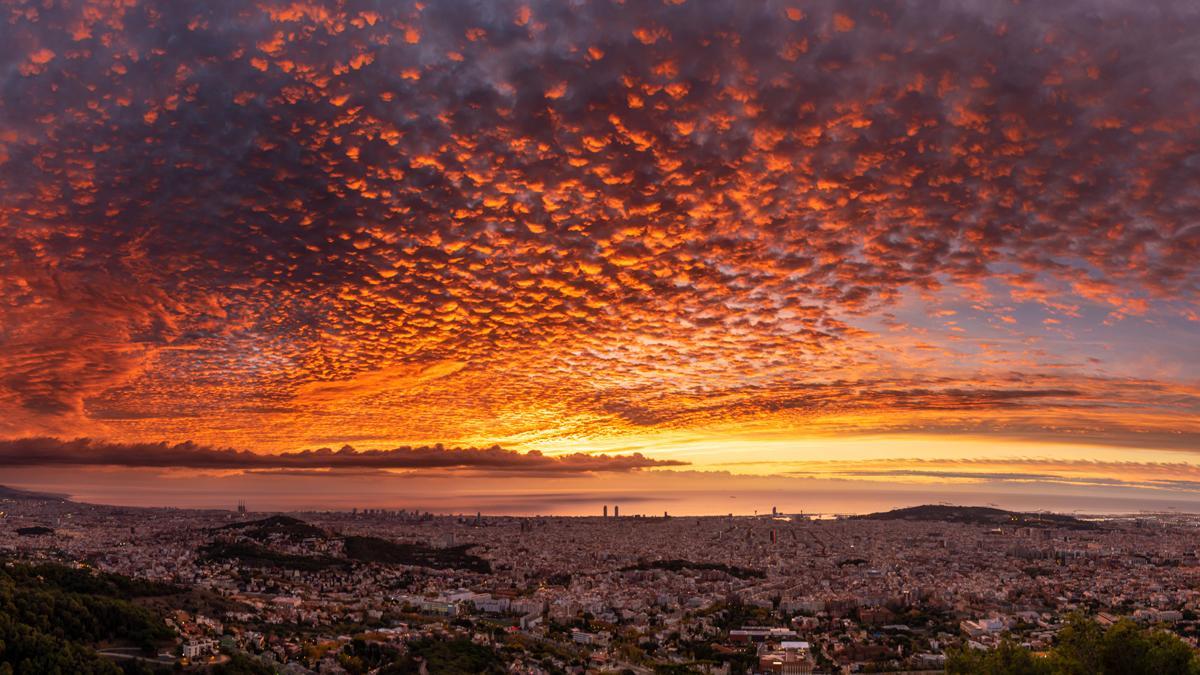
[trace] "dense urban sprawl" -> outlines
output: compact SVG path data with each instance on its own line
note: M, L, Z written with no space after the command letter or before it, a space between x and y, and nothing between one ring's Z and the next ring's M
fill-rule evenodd
M1068 615L1083 614L1106 626L1124 619L1169 629L1195 646L1200 568L1195 536L1200 520L1190 516L1157 514L1088 520L955 507L921 507L868 517L825 519L778 513L754 517L615 516L597 506L596 517L509 517L478 514L448 516L402 510L260 514L234 511L127 508L86 504L10 490L0 501L0 555L14 564L46 561L168 585L182 594L148 605L163 611L173 639L159 642L149 655L128 645L101 646L101 655L195 668L247 663L268 673L364 673L402 658L437 673L438 658L478 658L466 668L519 673L604 672L801 673L941 670L957 649L995 649L1004 639L1037 652L1049 650ZM446 645L458 645L459 656L444 655Z

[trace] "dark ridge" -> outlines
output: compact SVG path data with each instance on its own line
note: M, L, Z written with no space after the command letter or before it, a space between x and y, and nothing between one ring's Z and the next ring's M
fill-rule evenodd
M35 536L52 535L56 532L52 528L41 526L32 526L28 527L23 527L16 529L16 533L20 536Z
M310 538L324 539L328 534L320 528L290 516L278 515L259 520L232 523L218 527L213 531L236 530L245 530L241 533L246 536L260 541L268 539L273 535L280 535L284 538L294 541L299 541Z
M0 499L25 500L36 500L67 501L66 495L38 492L19 489L0 485Z
M1096 529L1096 524L1063 514L1015 512L989 507L944 505L923 505L852 517L856 519L885 521L894 520L947 522L982 525L997 527L1007 526L1020 527L1052 527L1074 529Z
M395 564L442 569L455 569L483 573L491 573L490 563L486 559L467 553L474 545L466 545L444 548L434 548L417 544L402 544L379 538L363 536L349 536L344 539L344 550L347 558L361 562Z
M282 553L256 544L245 542L223 542L217 541L204 546L199 551L202 559L213 562L226 561L236 561L248 567L266 567L288 569L309 572L316 572L333 568L347 568L351 565L347 560L326 556L310 556Z
M621 572L633 571L662 570L680 572L684 570L699 571L719 571L738 578L764 578L766 573L762 570L745 568L718 563L695 562L681 559L644 561L621 568Z
M30 586L43 585L72 593L110 597L124 600L175 595L185 592L184 588L172 584L129 577L88 568L70 567L54 563L11 562L2 574L22 585Z

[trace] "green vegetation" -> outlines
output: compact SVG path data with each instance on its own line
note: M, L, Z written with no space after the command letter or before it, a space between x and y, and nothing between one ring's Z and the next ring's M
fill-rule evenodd
M182 610L192 614L200 614L208 616L220 616L230 612L253 612L252 606L228 598L213 591L198 587L180 588L180 592L169 595L149 597L138 597L136 602L154 613L164 615L176 610Z
M242 653L234 653L228 662L213 666L210 670L211 675L275 675L277 671L273 668L262 663Z
M777 626L782 624L779 615L771 609L743 603L735 598L727 602L718 602L696 613L695 616L708 616L715 627L726 631L750 625L757 626Z
M338 657L339 663L352 675L364 675L381 667L395 662L399 655L398 649L393 646L376 642L369 642L360 638L355 638L344 650Z
M501 674L506 672L504 661L496 651L485 646L475 644L468 639L458 638L450 640L424 639L408 643L409 653L394 663L379 671L380 675L415 675L421 671L422 661L426 666L427 672L442 675L482 675Z
M110 574L98 574L56 565L23 565L10 563L0 568L0 673L91 674L119 674L123 669L96 654L92 647L101 642L132 645L152 654L156 643L172 639L173 633L160 618L124 598L172 592L173 587L134 580ZM141 666L130 663L128 670L136 673Z
M765 572L761 570L732 566L720 563L701 563L678 559L668 560L642 561L637 564L621 568L621 572L630 571L640 571L656 569L679 572L685 569L695 571L719 571L740 578L760 578L765 577Z
M503 636L504 642L503 651L508 654L523 654L544 661L557 661L563 663L582 662L582 651L572 644L556 640L543 639L520 633L511 633Z
M1174 634L1162 629L1145 629L1125 619L1105 629L1093 620L1074 614L1059 633L1056 646L1047 655L1037 655L1007 639L996 649L985 652L963 648L949 655L945 672L955 675L1200 675L1200 659L1192 648Z
M225 560L236 560L249 567L273 567L311 572L315 572L337 567L348 567L348 561L328 556L309 556L281 553L259 545L247 542L213 542L199 549L203 558L214 561Z
M416 566L440 569L457 569L483 573L491 572L490 562L467 552L474 546L467 545L445 548L436 548L415 544L402 544L379 538L362 536L349 536L344 539L346 557L356 561Z
M21 585L45 584L70 593L99 595L127 599L174 595L183 592L182 588L171 584L131 578L119 575L55 564L15 564L5 568L0 572Z
M201 548L200 555L210 560L234 560L251 567L273 567L313 572L336 567L347 568L354 562L393 564L440 569L456 569L484 573L492 572L488 560L468 553L473 544L446 548L435 548L418 544L402 544L375 537L363 536L349 536L344 538L345 559L328 556L312 556L283 553L262 545L242 540L234 542L214 541ZM328 536L324 531L297 519L284 516L276 516L263 520L221 526L216 532L239 529L246 537L265 542L272 537L281 537L294 542L309 538L324 538Z
M566 588L570 586L572 578L572 574L568 572L556 572L544 577L541 582L547 586L558 586Z

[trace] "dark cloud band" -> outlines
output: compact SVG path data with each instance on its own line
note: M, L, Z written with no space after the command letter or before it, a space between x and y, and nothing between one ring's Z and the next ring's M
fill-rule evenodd
M47 437L0 441L0 466L115 466L133 468L174 468L224 470L295 469L472 469L500 472L512 471L546 473L620 472L660 467L681 466L686 462L648 458L639 453L625 455L573 454L550 456L534 451L523 453L495 447L483 448L405 447L383 450L356 450L348 445L336 450L326 448L270 455L237 450L206 447L188 442L173 445L164 443L138 443L126 444L99 442L88 439L62 440Z

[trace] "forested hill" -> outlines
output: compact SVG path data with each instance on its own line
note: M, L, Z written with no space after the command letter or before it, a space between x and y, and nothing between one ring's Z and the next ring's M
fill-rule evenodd
M140 647L149 654L156 653L156 647L173 639L174 633L160 616L134 603L130 599L174 594L181 590L172 586L52 564L33 565L0 561L0 673L90 673L119 675L123 670L112 662L97 655L93 647L99 643Z
M923 505L853 517L858 519L873 520L898 520L948 522L996 526L1039 527L1053 527L1075 529L1093 529L1098 525L1068 515L1048 513L1028 513L1008 511L997 508L972 506L938 505Z

